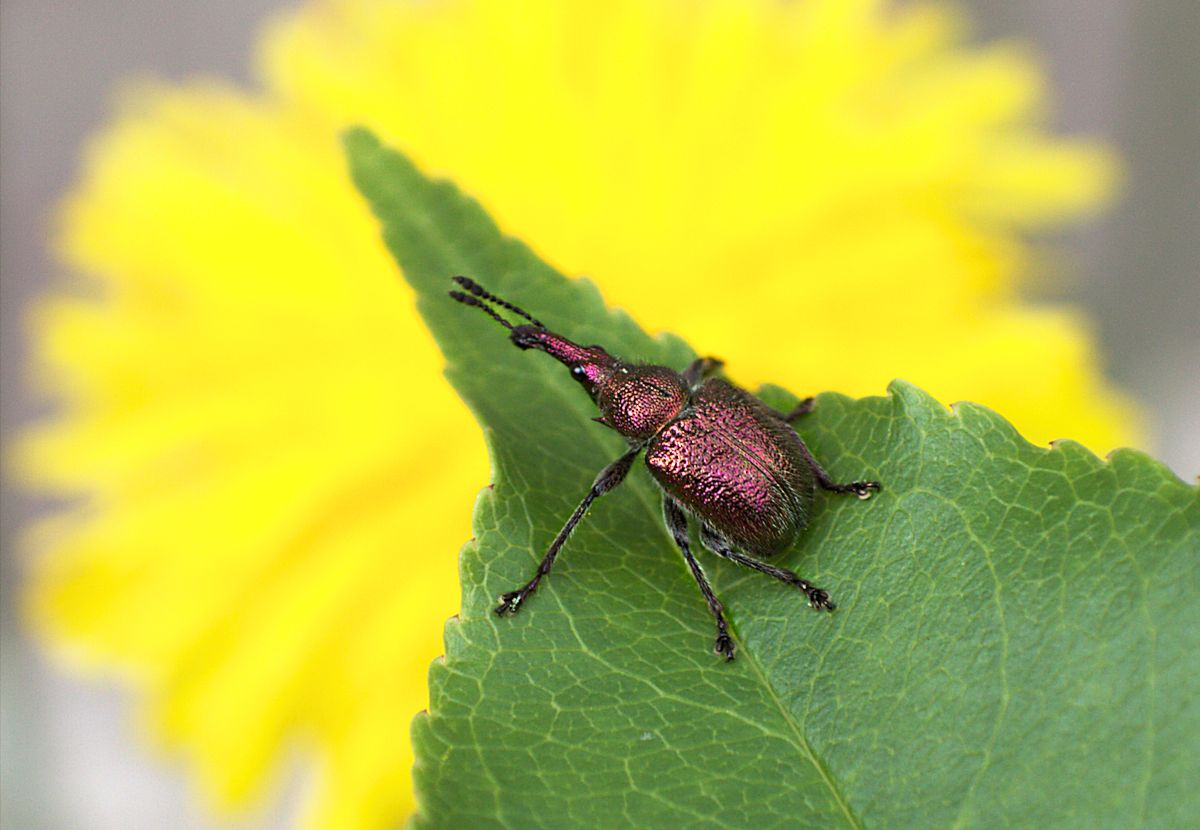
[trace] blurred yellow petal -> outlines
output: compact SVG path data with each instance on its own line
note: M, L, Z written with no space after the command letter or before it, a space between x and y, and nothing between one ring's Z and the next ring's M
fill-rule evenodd
M479 432L440 376L440 359L344 170L337 133L359 121L479 197L504 225L569 273L586 273L649 328L673 330L726 361L741 382L874 395L899 375L949 401L971 398L1001 409L1034 441L1072 436L1100 450L1137 439L1134 407L1106 383L1086 323L1070 310L1030 307L1016 290L1036 253L1021 236L1097 209L1114 185L1115 166L1104 148L1046 135L1041 74L1019 46L964 47L961 21L941 7L865 0L539 3L315 0L269 26L261 45L262 88L250 93L217 81L130 90L113 123L89 147L84 175L64 205L58 249L82 281L45 300L32 313L40 370L62 409L26 436L19 458L30 482L79 499L36 528L29 609L37 629L78 664L121 673L141 694L149 732L188 758L202 793L223 808L246 804L267 792L287 750L315 759L317 787L305 820L314 828L392 827L411 809L408 719L426 703L425 667L440 650L442 621L457 609L456 552L467 536L471 494L488 479Z
M327 797L352 826L383 824L409 807L407 721L425 700L425 665L440 652L441 624L455 609L455 554L466 534L470 492L487 481L478 432L440 376L441 359L411 311L411 299L380 246L372 219L347 183L336 135L311 131L233 90L201 85L185 90L143 90L128 98L117 124L92 146L89 176L67 205L62 247L71 263L99 278L102 302L63 296L46 302L34 316L53 386L71 405L25 440L23 464L45 483L91 496L72 518L41 529L40 539L54 554L37 559L30 599L36 623L92 664L123 666L147 695L152 729L189 753L204 791L218 804L237 804L259 791L293 727L336 754L364 737L343 725L357 700L384 699L399 709L385 758L352 778L325 776ZM345 786L361 794L347 801Z

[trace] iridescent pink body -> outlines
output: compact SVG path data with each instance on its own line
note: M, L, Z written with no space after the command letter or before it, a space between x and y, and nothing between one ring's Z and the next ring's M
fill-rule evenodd
M520 348L543 351L563 363L600 409L597 421L627 438L628 451L601 470L583 499L550 544L533 577L522 588L502 594L496 614L515 614L552 568L556 556L593 502L622 483L637 456L644 452L647 467L663 492L663 518L705 599L718 628L713 650L732 661L735 648L722 606L691 550L687 513L698 519L700 543L717 555L804 591L812 608L831 611L836 607L826 592L789 570L761 561L788 548L807 523L817 488L865 498L880 487L876 481L834 482L812 456L790 423L812 410L811 397L786 415L770 408L749 393L714 376L722 362L713 358L696 359L680 373L664 366L628 364L596 345L582 346L551 330L520 308L481 287L468 277L453 278L465 291L450 291L452 299L482 311L509 331L512 342ZM499 311L509 312L529 322L516 326Z
M788 548L807 523L815 491L814 476L804 459L799 436L779 415L750 394L720 379L710 378L691 393L689 404L648 443L645 462L662 488L724 536L732 545L757 556L772 556Z
M771 556L789 547L808 521L816 485L799 436L782 416L745 391L719 378L689 380L665 366L625 364L597 346L583 347L558 334L529 326L518 326L511 337L518 346L545 351L571 368L573 376L587 389L602 414L596 419L634 441L645 441L645 461L653 477L667 493L738 548L757 556Z

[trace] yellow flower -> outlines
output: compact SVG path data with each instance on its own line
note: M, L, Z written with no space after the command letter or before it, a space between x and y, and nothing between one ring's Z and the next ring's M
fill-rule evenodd
M1135 436L1130 407L1103 379L1084 323L1070 310L1030 307L1018 298L1018 276L1031 268L1032 251L1020 236L1098 205L1110 188L1113 166L1102 148L1046 136L1039 126L1041 79L1018 47L967 48L947 11L862 1L540 2L314 2L272 26L262 42L262 89L245 92L218 81L134 90L89 151L84 177L64 206L59 251L90 282L46 300L34 313L40 369L63 408L24 443L23 460L31 482L84 498L38 527L29 606L38 630L79 663L126 677L144 701L149 732L188 757L202 792L222 808L259 798L288 747L316 759L317 781L307 820L318 828L390 827L410 809L408 720L425 702L425 667L440 650L441 622L457 609L456 550L467 537L471 494L488 479L479 432L440 377L440 360L339 157L338 131L359 121L482 199L502 224L570 273L586 273L649 328L676 330L703 351L723 356L742 383L778 382L800 393L828 389L871 395L900 375L947 399L972 398L999 408L1036 441L1070 435L1102 450Z

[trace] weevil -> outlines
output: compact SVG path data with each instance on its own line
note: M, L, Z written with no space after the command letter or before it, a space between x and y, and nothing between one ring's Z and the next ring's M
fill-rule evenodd
M492 294L466 276L452 278L464 291L450 290L453 300L479 309L509 331L511 342L522 350L541 350L565 365L601 411L595 421L620 433L628 442L628 450L598 473L591 488L550 544L533 577L523 586L500 596L496 614L514 615L550 572L561 548L594 501L623 482L640 453L661 492L664 521L699 587L716 624L715 653L733 661L735 648L721 604L691 549L687 515L698 521L701 545L717 555L800 589L814 609L831 611L836 607L826 592L787 569L762 561L789 549L810 519L817 487L833 493L851 493L864 500L881 487L877 481L833 482L791 425L814 408L810 397L787 413L778 412L748 392L717 376L724 362L712 357L698 358L680 373L666 366L628 363L597 345L582 346L553 331L519 307ZM525 321L515 324L501 315L499 308Z

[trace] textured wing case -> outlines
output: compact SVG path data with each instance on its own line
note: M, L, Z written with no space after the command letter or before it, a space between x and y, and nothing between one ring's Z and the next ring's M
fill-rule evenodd
M660 431L647 447L646 463L663 489L746 553L768 556L788 548L807 522L814 491L814 479L803 454L801 440L787 423L754 396L722 380L710 378L693 396L690 408Z

